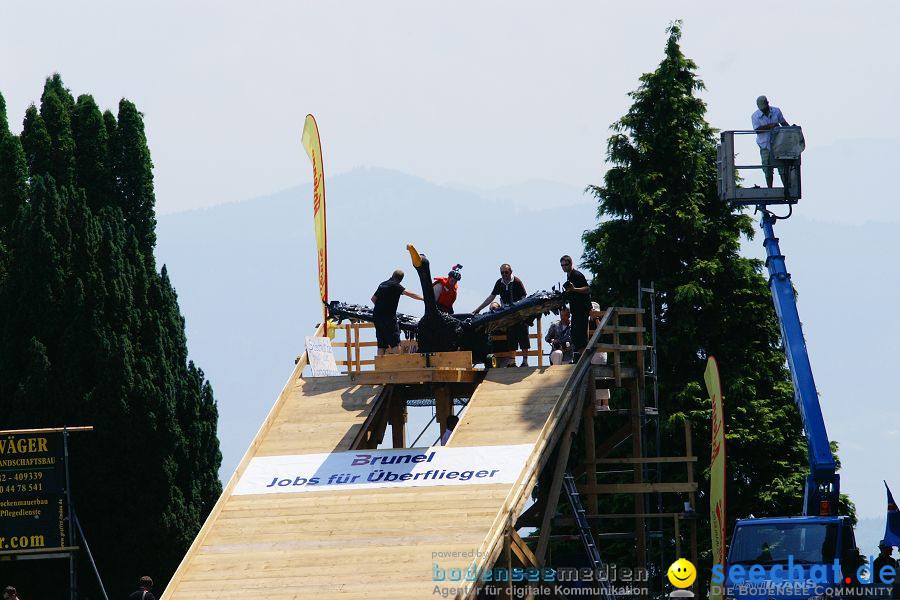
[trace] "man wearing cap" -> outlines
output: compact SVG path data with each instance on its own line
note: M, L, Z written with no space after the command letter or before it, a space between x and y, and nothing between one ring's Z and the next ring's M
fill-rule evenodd
M762 95L757 98L756 102L759 109L752 114L752 125L757 134L757 140L763 165L768 167L764 169L768 189L773 187L773 170L771 166L774 162L770 150L770 130L776 127L789 125L778 107L770 106L766 97ZM779 168L779 175L784 183L784 168Z
M896 579L898 575L898 561L892 557L893 547L886 544L885 540L881 540L879 544L880 555L873 561L873 568L872 579L873 583L889 586L896 583ZM892 567L888 569L882 574L882 569L886 567Z

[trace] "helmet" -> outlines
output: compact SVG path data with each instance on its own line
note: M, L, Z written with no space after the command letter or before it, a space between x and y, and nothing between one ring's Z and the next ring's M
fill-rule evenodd
M448 273L448 277L453 279L457 281L461 281L461 274L459 270L462 268L462 264L457 264L452 267L450 272Z

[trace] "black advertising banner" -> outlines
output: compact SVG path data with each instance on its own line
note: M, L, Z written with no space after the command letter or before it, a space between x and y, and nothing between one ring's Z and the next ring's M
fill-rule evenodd
M58 550L72 545L68 516L68 503L66 491L65 441L63 432L8 432L0 434L0 554Z

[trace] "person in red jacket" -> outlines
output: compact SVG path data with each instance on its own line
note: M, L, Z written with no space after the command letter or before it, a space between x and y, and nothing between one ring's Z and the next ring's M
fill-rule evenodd
M461 279L461 274L459 270L463 267L458 264L452 268L447 277L440 277L434 278L433 288L438 310L445 313L453 314L453 305L457 297L458 283Z

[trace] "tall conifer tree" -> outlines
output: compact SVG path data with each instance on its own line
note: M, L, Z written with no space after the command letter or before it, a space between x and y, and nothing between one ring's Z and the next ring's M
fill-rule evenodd
M5 100L0 93L0 245L5 237L4 233L11 224L19 208L24 204L27 194L27 167L24 153L19 139L9 131Z
M103 116L91 95L80 95L73 109L72 126L76 152L75 152L76 185L85 190L89 205L94 212L110 203L112 191L112 181L109 171L109 138Z
M26 110L21 137L22 144L25 154L28 168L30 175L44 175L52 172L52 144L50 136L43 118L38 112L37 108L33 104Z
M131 102L124 99L119 102L118 120L113 168L117 187L117 195L126 224L134 228L134 232L142 252L150 256L155 245L155 228L156 222L154 210L155 201L153 185L152 164L145 134L142 116Z
M589 187L598 200L599 225L585 234L585 265L593 272L592 293L604 305L634 305L638 279L644 284L655 283L658 309L657 338L661 413L671 427L687 416L694 423L695 451L709 439L710 406L702 380L707 356L716 355L720 367L725 401L728 459L728 515L732 522L738 516L799 515L807 466L805 442L768 287L761 262L739 256L740 236L753 237L751 217L718 199L716 189L716 144L714 131L705 120L706 106L697 94L704 86L695 73L697 64L684 56L679 45L681 27L678 21L670 27L663 60L655 71L643 75L628 113L613 125L614 134L608 139L608 159L611 164L602 185ZM709 453L697 450L703 489L708 489ZM708 516L708 497L701 493L698 513ZM702 528L701 551L708 546L708 528Z
M56 74L45 85L40 112L33 105L27 111L18 159L0 162L1 207L9 225L0 224L0 394L0 422L6 427L41 427L80 424L94 424L95 432L73 439L72 481L77 511L109 591L116 597L126 592L140 574L150 572L164 586L221 491L217 473L221 461L216 434L217 410L210 383L188 357L183 318L165 266L158 272L153 254L155 218L150 155L138 110L125 99L119 104L120 122L108 111L102 114L90 96L80 96L76 103ZM65 585L37 569L31 582L20 568L16 579L38 597ZM15 212L7 210L6 173L15 173L18 164L21 171L11 189L23 190ZM16 139L0 130L0 151L7 138Z
M41 99L40 113L46 126L51 142L51 161L50 172L60 187L70 186L74 183L75 165L75 149L71 126L71 115L74 101L69 91L63 87L62 82L57 74L47 80Z

